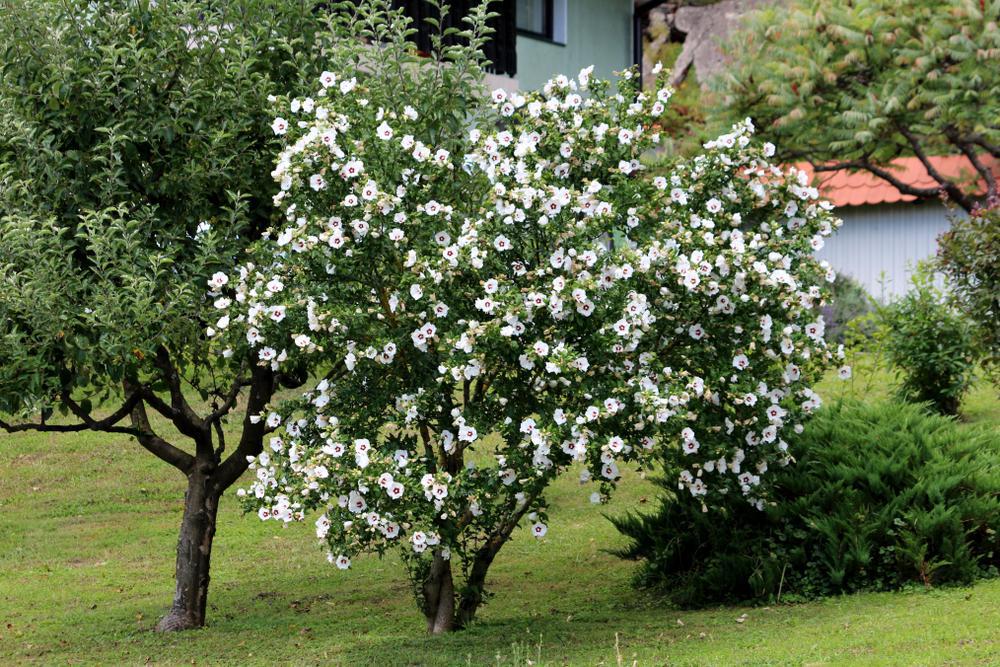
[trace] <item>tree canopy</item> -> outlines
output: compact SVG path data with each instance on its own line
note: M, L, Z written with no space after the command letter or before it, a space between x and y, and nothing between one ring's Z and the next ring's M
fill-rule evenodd
M202 624L217 497L246 470L248 456L258 453L265 426L244 418L237 446L227 448L222 424L239 407L256 412L269 400L278 382L296 383L301 375L293 368L280 377L246 357L209 355L203 328L213 305L205 296L211 274L233 263L273 218L270 199L276 188L269 176L276 143L267 112L272 92L299 89L303 80L317 78L324 40L348 23L329 24L318 1L244 0L222 3L142 0L115 2L5 1L0 18L0 415L0 426L10 431L35 430L57 432L92 430L128 435L188 477L188 500L178 553L177 598L165 629ZM149 411L161 414L179 435L159 433Z
M1000 0L918 0L902 3L891 0L861 0L831 3L820 0L791 0L752 14L747 29L728 45L735 63L715 84L721 98L716 119L722 124L751 116L765 136L776 142L785 161L811 161L818 171L866 170L886 180L902 193L920 198L944 196L969 211L982 195L994 195L998 187L989 163L1000 158L1000 120L996 100L1000 98ZM918 185L891 167L892 160L909 155L919 159L936 185ZM939 172L931 158L941 155L962 155L968 160L967 178ZM985 182L985 190L976 184L977 178Z

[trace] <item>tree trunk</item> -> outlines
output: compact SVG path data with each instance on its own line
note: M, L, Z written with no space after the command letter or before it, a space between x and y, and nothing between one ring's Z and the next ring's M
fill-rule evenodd
M488 570L494 559L499 549L490 542L479 551L476 555L460 600L456 621L458 628L464 628L473 621L476 613L484 598L485 581Z
M435 555L428 574L423 584L424 602L424 611L427 622L428 632L435 635L445 633L455 629L455 592L450 561L443 558L439 550Z
M170 612L159 621L155 629L162 632L183 630L202 627L205 621L212 544L215 533L219 494L214 488L210 477L201 470L195 470L188 475L188 487L185 497L185 508L178 541L175 578L176 585L174 601Z

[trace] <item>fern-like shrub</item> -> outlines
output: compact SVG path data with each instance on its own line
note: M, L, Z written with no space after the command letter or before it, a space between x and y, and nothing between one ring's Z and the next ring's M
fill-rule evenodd
M895 590L914 583L926 586L966 582L996 574L1000 561L1000 437L995 430L965 431L951 419L931 414L923 406L897 403L866 404L849 402L823 409L789 447L798 464L770 472L774 482L772 502L761 512L739 498L704 514L695 504L675 502L672 485L666 485L656 512L648 515L630 514L612 520L631 542L616 555L644 561L637 578L639 585L661 588L673 602L686 607L725 602L792 600L865 590Z

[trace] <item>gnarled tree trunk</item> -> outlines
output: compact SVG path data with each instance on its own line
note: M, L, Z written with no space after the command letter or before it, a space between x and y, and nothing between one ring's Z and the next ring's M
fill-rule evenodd
M205 620L212 544L216 529L216 519L220 494L215 488L210 476L201 470L195 470L188 475L188 487L185 497L185 507L178 541L175 578L176 584L174 601L170 612L160 620L156 627L157 631L175 631L203 627Z
M435 635L445 633L455 629L455 591L450 561L443 558L440 551L434 553L434 558L423 584L424 606L424 611L427 622L428 632Z

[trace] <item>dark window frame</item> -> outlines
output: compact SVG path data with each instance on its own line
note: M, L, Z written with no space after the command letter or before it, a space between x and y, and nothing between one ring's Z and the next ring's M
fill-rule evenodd
M517 34L550 42L555 44L555 4L555 0L543 0L544 4L543 15L543 31L540 32L517 26Z

